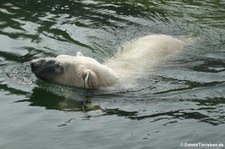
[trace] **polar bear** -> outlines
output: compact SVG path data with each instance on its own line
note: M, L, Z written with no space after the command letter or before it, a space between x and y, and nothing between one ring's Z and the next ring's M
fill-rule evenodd
M143 74L148 68L152 67L157 64L157 62L166 56L182 49L184 45L184 41L180 40L168 35L163 35L149 35L136 40L127 46L120 52L119 52L113 57L102 64L93 58L84 56L81 52L78 52L76 56L60 55L56 57L42 58L35 59L31 61L31 71L35 74L37 78L50 81L61 84L78 87L85 88L90 88L94 89L104 87L109 87L122 80L125 79L131 80L134 79L135 74Z

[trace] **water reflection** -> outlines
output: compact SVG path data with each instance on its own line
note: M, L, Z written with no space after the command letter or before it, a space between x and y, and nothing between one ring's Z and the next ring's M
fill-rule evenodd
M222 105L225 103L224 98L203 99L194 99L194 97L198 98L200 97L194 96L188 100L188 98L183 99L181 98L172 98L166 97L162 98L152 95L152 97L146 97L141 99L140 95L136 95L132 94L132 96L127 92L126 94L122 93L117 93L97 91L91 91L87 90L70 88L52 84L48 85L44 82L40 81L38 84L39 87L35 87L27 100L17 101L18 102L29 102L31 106L45 107L47 109L61 110L70 112L74 111L81 112L96 111L96 110L101 112L97 114L89 114L89 118L94 117L106 116L115 115L119 117L122 117L133 120L143 120L148 119L154 122L160 121L166 119L170 121L172 120L175 121L191 119L197 120L195 121L207 123L214 126L224 124L225 120L222 114L224 110ZM161 104L173 107L171 110L161 109L160 106ZM156 106L163 111L151 111L151 108ZM182 103L187 106L184 108L175 105ZM142 111L141 109L146 109L146 105L148 107L146 111ZM130 107L127 109L123 107L125 107Z
M75 99L66 98L65 96L61 96L53 94L45 90L38 88L34 88L29 100L31 106L39 106L44 107L47 109L51 109L69 111L78 111L87 112L92 110L96 110L100 109L100 107L96 105L91 104L89 101L84 99L86 97L82 97L82 98L82 100L78 99L77 98L81 98L81 97L74 98L76 97L72 97Z

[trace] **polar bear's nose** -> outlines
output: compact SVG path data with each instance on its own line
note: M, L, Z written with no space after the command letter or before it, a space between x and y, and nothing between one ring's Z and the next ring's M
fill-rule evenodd
M35 59L30 62L31 70L35 75L38 78L45 80L50 80L54 77L62 74L64 71L63 65L59 62L54 59L56 58L37 58L39 59Z
M39 59L35 59L30 62L30 64L32 72L34 72L34 73L40 69L44 68L42 67L46 65L47 60L46 60L43 58L37 58Z

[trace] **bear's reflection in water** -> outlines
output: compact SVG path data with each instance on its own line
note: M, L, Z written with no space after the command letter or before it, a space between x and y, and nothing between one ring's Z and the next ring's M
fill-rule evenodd
M68 87L62 87L55 85L50 85L44 86L47 84L45 83L40 83L43 84L38 87L36 87L32 90L32 94L30 96L29 103L30 101L30 106L34 106L45 107L46 109L50 109L66 111L81 111L86 112L94 110L98 110L101 109L100 106L91 103L85 95L86 91L82 89L76 89L76 93L72 93L72 89ZM17 101L20 102L25 102L23 101Z

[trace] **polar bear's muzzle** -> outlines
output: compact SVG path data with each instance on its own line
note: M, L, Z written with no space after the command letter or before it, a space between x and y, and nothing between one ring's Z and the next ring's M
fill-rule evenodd
M55 58L41 58L33 60L32 59L31 64L30 62L32 72L34 73L37 78L46 80L50 80L54 78L54 77L59 75L63 73L64 71L63 67L58 61L57 62Z

